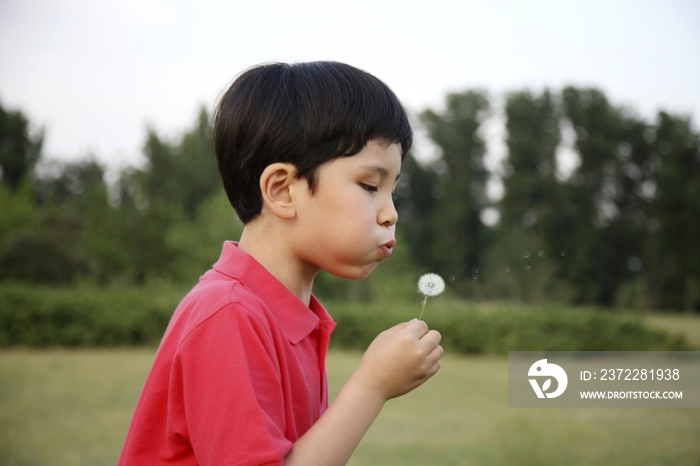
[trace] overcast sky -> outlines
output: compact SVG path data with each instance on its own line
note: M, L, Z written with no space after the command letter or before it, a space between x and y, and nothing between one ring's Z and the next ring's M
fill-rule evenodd
M264 61L338 60L365 69L389 84L410 111L439 107L446 93L480 87L497 96L509 90L552 88L558 90L567 84L601 88L615 105L627 105L649 120L659 109L692 116L697 129L700 112L700 0L555 0L551 1L401 0L344 1L320 0L281 1L265 0L227 1L123 0L0 0L0 102L6 108L22 110L35 125L46 127L45 156L71 160L92 153L113 167L139 162L148 124L165 137L174 137L192 125L202 104L210 111L231 79L245 68Z

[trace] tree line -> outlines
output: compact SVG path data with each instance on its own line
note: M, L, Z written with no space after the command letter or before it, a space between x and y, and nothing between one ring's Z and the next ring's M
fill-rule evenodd
M192 129L186 131L177 143L168 143L150 129L143 149L147 162L144 168L129 167L121 171L115 181L106 183L105 168L92 157L65 163L42 161L29 148L41 148L42 135L30 135L28 122L21 112L0 112L0 163L3 173L0 189L0 279L59 285L88 281L101 285L115 283L142 285L150 279L190 281L212 264L220 251L222 240L239 235L242 228L223 193L210 140L209 116L202 110ZM12 172L4 167L20 166L15 160L23 160L22 170Z
M456 280L462 294L492 298L548 299L578 304L700 310L700 251L695 244L700 235L700 142L689 118L660 112L652 123L644 121L628 109L612 105L600 90L568 87L558 93L521 91L506 95L504 107L508 154L503 165L504 196L496 202L489 200L485 189L490 174L484 165L485 143L478 132L487 113L493 110L486 93L475 90L447 95L444 111L425 110L419 117L431 137L443 154L426 168L410 161L404 167L411 185L398 192L401 222L417 260ZM565 127L575 134L573 145L580 161L568 178L557 177L557 152ZM480 216L489 208L499 210L501 223L495 228L485 225Z
M446 95L444 109L423 111L418 118L441 155L427 162L410 153L404 162L395 197L400 219L397 235L404 252L380 267L378 277L417 275L424 270L444 275L452 293L469 298L559 302L613 306L700 310L700 249L694 244L700 236L700 137L689 118L660 111L653 122L645 121L628 109L611 104L600 90L568 87L559 92L522 90L505 95L502 111L505 122L507 154L499 170L505 194L497 200L487 196L487 185L494 175L487 167L483 125L498 109L487 92L472 90ZM236 239L242 229L221 188L210 138L210 116L202 109L194 125L176 142L167 142L150 128L144 145L145 167L123 169L111 183L105 182L105 169L93 158L64 163L41 160L42 133L33 134L23 113L0 108L0 279L63 285L85 280L100 285L115 283L143 285L151 280L191 282L217 259L223 239ZM371 284L347 283L322 275L316 284L328 294L371 299ZM558 151L568 134L579 164L566 178L558 174Z

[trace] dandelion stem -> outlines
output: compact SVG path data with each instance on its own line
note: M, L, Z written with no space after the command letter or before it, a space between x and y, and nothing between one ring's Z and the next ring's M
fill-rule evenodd
M422 304L422 309L420 314L418 320L421 320L423 314L423 310L424 311L428 296L426 295L425 294Z

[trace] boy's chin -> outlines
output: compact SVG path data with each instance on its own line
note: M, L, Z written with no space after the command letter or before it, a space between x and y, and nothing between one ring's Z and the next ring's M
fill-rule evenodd
M351 280L361 280L368 277L374 270L378 264L377 263L363 267L351 270L334 271L326 270L327 272L340 278Z

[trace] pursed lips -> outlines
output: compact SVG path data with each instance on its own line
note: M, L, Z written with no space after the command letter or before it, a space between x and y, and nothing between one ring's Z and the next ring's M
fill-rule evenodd
M381 246L380 249L382 253L386 258L390 257L393 251L393 249L396 243L396 239L393 239Z

